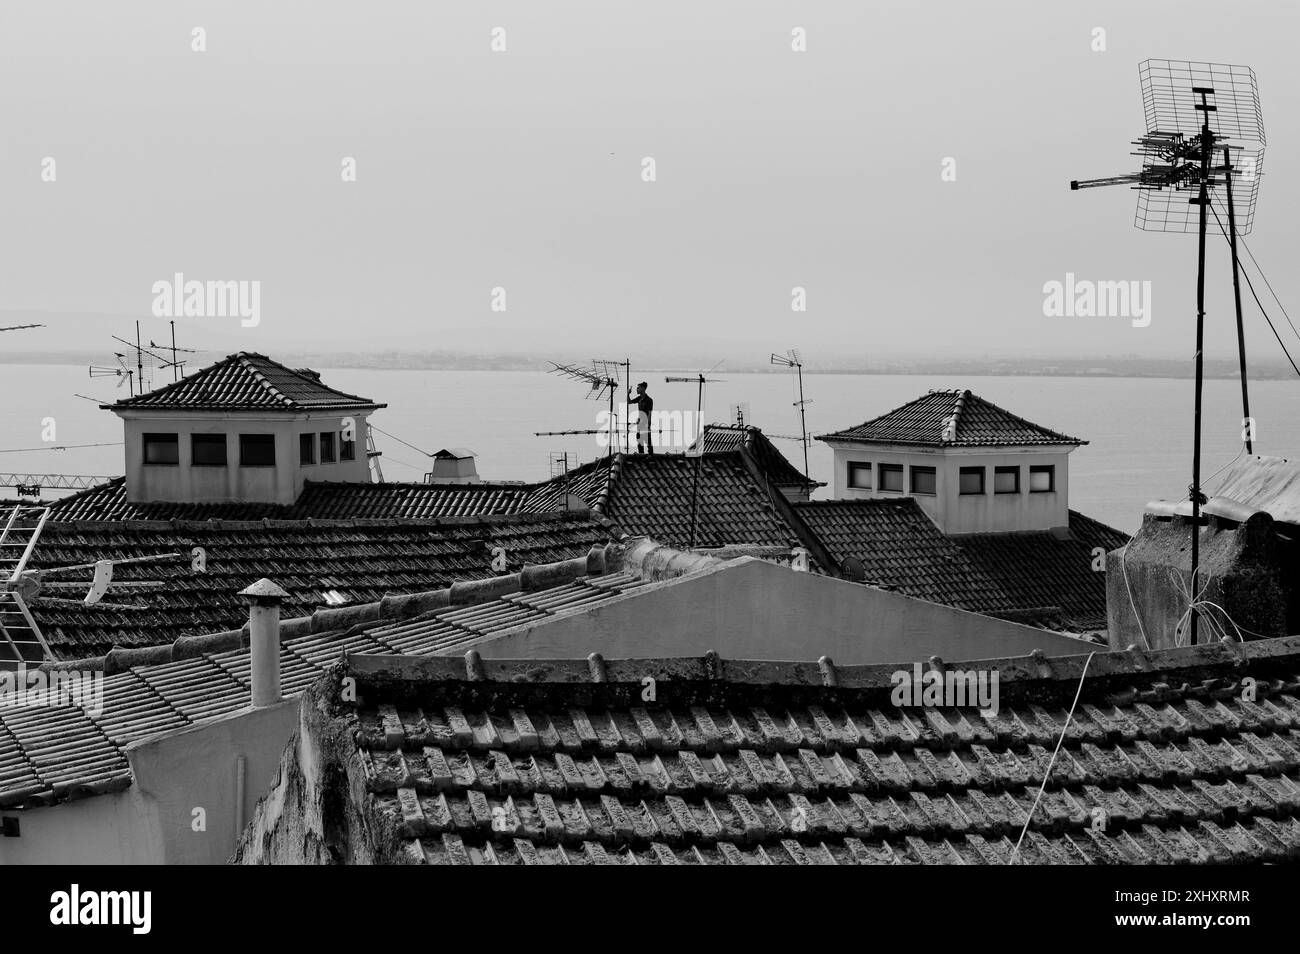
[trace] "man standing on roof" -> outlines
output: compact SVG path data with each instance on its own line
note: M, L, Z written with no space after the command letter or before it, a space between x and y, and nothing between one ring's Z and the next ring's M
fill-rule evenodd
M647 393L647 383L643 381L637 385L637 395L633 397L632 392L628 391L628 406L636 405L638 409L637 434L637 445L638 453L647 453L653 455L654 451L651 439L651 432L650 423L653 410L653 400Z

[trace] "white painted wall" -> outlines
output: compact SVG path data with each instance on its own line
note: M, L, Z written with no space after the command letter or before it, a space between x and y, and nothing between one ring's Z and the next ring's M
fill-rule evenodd
M1056 445L1006 448L922 448L899 445L873 445L829 442L835 454L834 497L844 499L896 498L910 495L945 534L1042 530L1068 526L1069 453L1075 448ZM849 463L900 464L904 467L903 493L881 491L878 466L873 466L873 487L869 490L849 487ZM912 465L936 468L936 494L932 496L910 493ZM1016 465L1020 470L1020 491L1016 494L994 494L995 467ZM985 491L983 495L960 495L960 467L985 467ZM1054 491L1041 493L1030 492L1030 466L1045 465L1055 466Z
M608 659L698 656L711 649L730 659L809 661L828 655L839 665L924 661L934 654L949 662L1025 655L1038 648L1050 656L1086 653L1096 646L1064 635L916 599L865 585L794 570L752 558L743 558L726 566L643 588L599 606L520 627L476 642L473 647L485 658L581 658L598 651Z
M127 500L134 502L254 502L291 504L296 501L306 480L366 483L370 478L366 448L367 412L282 414L267 413L171 412L134 410L116 411L123 419ZM347 417L354 419L356 436L355 460L321 464L317 448L317 464L302 465L299 461L299 434L309 433L334 432L336 458L341 450L342 421ZM276 465L272 467L246 467L239 464L239 434L273 434L276 442ZM145 465L142 435L146 433L178 433L180 459L178 465ZM226 466L194 466L191 462L191 438L192 434L226 434L227 462Z
M251 820L256 801L275 781L281 756L297 723L298 699L262 708L246 708L181 730L141 740L125 750L135 783L124 791L63 802L48 807L0 811L0 815L19 818L19 837L0 837L0 865L35 864L115 865L130 864L222 864L232 855L239 832L236 819ZM237 764L241 755L245 761L243 790L237 786ZM196 830L195 808L203 808L203 830Z

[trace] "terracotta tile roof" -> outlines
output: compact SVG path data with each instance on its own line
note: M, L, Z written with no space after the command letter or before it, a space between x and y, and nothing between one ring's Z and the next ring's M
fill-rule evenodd
M578 467L568 475L567 492L579 498L629 536L649 536L666 545L682 548L690 544L692 499L695 505L696 547L707 548L743 544L789 548L798 537L798 528L791 523L784 499L773 485L770 492L739 450L692 457L681 454L619 454ZM563 478L556 478L530 492L522 507L524 511L557 507L565 488ZM696 461L700 462L698 486L695 481Z
M330 601L332 591L351 604L374 602L389 594L413 593L495 575L492 549L502 547L507 570L576 557L615 536L608 522L590 513L451 517L432 521L212 521L47 523L28 569L89 564L97 560L180 554L166 561L117 565L113 579L119 582L162 582L162 588L108 596L101 605L86 607L76 600L36 599L30 607L55 655L62 659L105 653L112 647L155 646L188 634L205 633L242 625L248 611L237 591L263 577L270 577L291 593L283 613L299 617ZM191 551L198 546L206 552L206 572L191 571Z
M933 390L885 414L852 428L818 436L818 440L828 441L933 446L1012 446L1035 445L1080 445L1088 442L1047 429L1017 416L967 390Z
M426 483L356 483L308 481L290 513L292 519L320 518L327 519L429 519L447 516L471 516L485 514L505 514L519 512L533 486L520 483L432 484Z
M705 426L699 445L704 453L717 453L742 451L750 455L759 470L771 483L784 488L796 487L801 489L806 483L812 488L825 486L825 482L807 481L803 474L776 446L759 428L747 425L713 423Z
M259 503L135 503L127 501L124 478L117 478L51 503L50 520L60 522L92 520L203 520L312 519L432 519L437 517L547 511L542 505L537 486L519 483L489 483L467 484L307 482L294 505ZM524 507L530 495L537 496L538 505Z
M945 536L929 519L911 496L894 499L833 500L795 503L794 511L827 547L838 567L853 559L861 562L865 582L886 586L910 596L1042 627L1092 633L1106 628L1106 574L1092 570L1095 547L1109 551L1127 543L1127 535L1071 510L1069 535L1057 535L1049 531Z
M1008 602L1026 610L1042 625L1079 631L1103 631L1107 628L1105 572L1093 569L1098 560L1094 551L1108 552L1127 544L1128 535L1075 511L1069 511L1069 535L1059 535L1049 532L1026 532L959 535L951 538L973 564L995 581Z
M246 632L228 631L178 639L170 645L130 650L116 649L105 657L67 662L55 667L98 672L102 678L102 709L93 715L75 706L0 705L0 807L46 804L72 797L119 790L132 783L123 747L134 741L247 707L252 692ZM648 584L644 578L619 570L619 554L605 547L571 560L531 567L528 571L354 607L320 610L308 617L282 620L281 685L285 698L295 698L345 653L416 655L449 651L520 624L597 606Z
M948 537L937 528L911 496L892 499L831 500L794 503L794 511L826 546L841 569L850 561L861 561L863 582L888 587L906 595L977 612L1011 609L997 585ZM849 569L850 579L858 575Z
M783 519L774 502L777 491L769 492L746 468L738 452L690 457L682 455L618 455L605 494L592 507L632 536L647 535L665 544L678 547L691 545L692 504L694 499L695 547L718 547L730 544L751 544L787 547L798 540L796 531Z
M266 503L133 503L126 499L125 477L118 477L50 503L50 522L146 520L205 520L209 519L250 520L269 518L284 519L289 515L290 507Z
M604 458L576 467L568 473L532 487L522 502L520 509L524 512L550 512L561 508L566 495L581 499L590 508L601 502L610 481L612 458Z
M274 796L263 799L235 857L246 864L286 858L431 864L1063 864L1283 862L1300 856L1300 637L1262 643L1060 658L1024 657L982 663L1000 674L998 712L986 715L974 708L904 708L891 705L895 667L689 659L538 661L352 656L311 689L303 704L303 740L318 770L306 775L297 764L299 745L287 749ZM276 826L281 804L331 827ZM341 702L338 685L344 676L356 679L358 702ZM1259 690L1253 702L1241 699L1241 677L1249 670ZM645 676L655 678L656 698L642 701Z
M102 406L107 409L248 410L254 409L299 412L309 410L372 410L388 406L368 399L336 390L323 384L317 373L306 369L293 370L259 353L242 352L232 355L185 378L147 393Z

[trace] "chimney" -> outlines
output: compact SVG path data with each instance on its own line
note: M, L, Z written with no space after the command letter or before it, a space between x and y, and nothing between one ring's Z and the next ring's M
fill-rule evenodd
M249 631L252 692L252 706L257 707L271 706L281 701L280 678L280 602L289 595L269 579L263 578L239 593L250 601Z
M461 484L480 483L481 479L477 472L474 452L466 448L445 448L433 454L433 464L431 472L425 475L425 482L432 484Z

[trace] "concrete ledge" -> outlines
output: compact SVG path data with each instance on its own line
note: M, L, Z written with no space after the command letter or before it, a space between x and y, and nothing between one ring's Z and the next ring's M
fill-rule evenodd
M520 591L520 574L512 574L500 577L454 583L450 588L450 605L458 605L482 602Z

